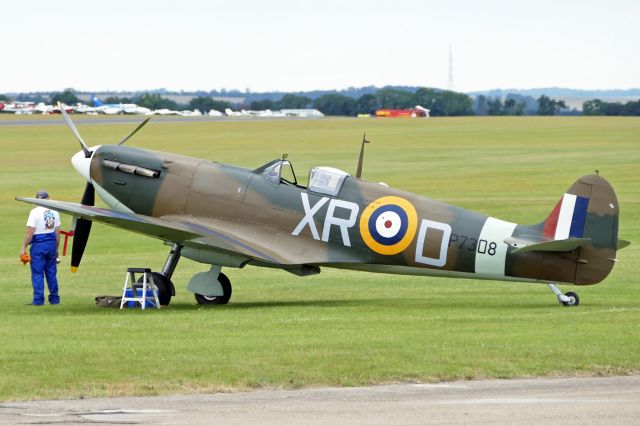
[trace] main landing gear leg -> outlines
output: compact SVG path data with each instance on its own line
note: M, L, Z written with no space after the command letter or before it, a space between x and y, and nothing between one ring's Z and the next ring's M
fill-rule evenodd
M167 305L170 303L171 297L175 295L175 288L171 280L172 275L180 258L182 246L176 243L174 243L171 249L161 272L153 272L153 278L158 290L158 296L161 305Z
M560 303L565 306L575 306L579 305L579 298L576 292L568 292L564 294L561 292L555 284L548 284L548 286L551 290L557 297Z
M166 260L161 273L168 279L170 280L174 272L181 255L182 246L177 243L174 243Z

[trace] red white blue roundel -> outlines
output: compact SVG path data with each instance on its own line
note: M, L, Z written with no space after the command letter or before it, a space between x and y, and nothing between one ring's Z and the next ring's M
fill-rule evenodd
M396 254L404 250L411 242L415 236L417 224L417 215L414 206L403 198L392 196L377 199L366 207L360 219L360 230L362 238L369 248L378 253L388 255Z

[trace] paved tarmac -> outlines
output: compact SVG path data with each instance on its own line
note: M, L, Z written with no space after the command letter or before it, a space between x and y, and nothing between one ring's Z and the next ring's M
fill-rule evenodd
M0 424L51 424L56 423L159 424L290 425L422 425L426 424L557 425L627 425L640 424L640 376L618 377L466 381L432 384L405 384L352 388L322 388L295 390L261 390L246 392L130 398L108 398L73 400L0 403Z

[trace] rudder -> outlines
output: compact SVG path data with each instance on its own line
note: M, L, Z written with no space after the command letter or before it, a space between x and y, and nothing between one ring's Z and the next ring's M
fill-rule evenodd
M580 178L567 190L550 214L542 224L544 238L559 240L570 238L588 238L589 242L578 248L576 267L575 283L584 285L597 283L601 281L610 273L615 261L616 248L618 243L618 227L619 209L617 197L611 185L602 177L595 175L588 175Z

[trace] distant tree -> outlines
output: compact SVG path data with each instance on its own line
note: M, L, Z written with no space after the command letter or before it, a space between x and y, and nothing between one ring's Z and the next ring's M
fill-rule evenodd
M374 114L379 107L378 101L375 95L371 94L366 94L361 96L356 100L355 105L355 114Z
M640 100L636 101L630 101L626 103L623 107L623 115L630 116L640 116Z
M565 102L562 100L555 100L550 98L545 95L543 95L538 98L538 115L542 115L547 116L555 115L563 109L567 109Z
M191 99L187 107L192 110L197 109L202 112L207 112L213 109L219 111L223 111L227 108L231 108L232 104L226 101L216 100L208 96L202 96Z
M6 95L2 94L0 94L0 101L5 102L10 100Z
M502 102L499 98L495 98L490 100L489 100L487 104L488 106L488 115L493 116L502 115L503 113L503 107Z
M516 102L514 99L510 98L508 99L506 99L504 103L504 109L505 111L509 111L514 110L516 106Z
M291 94L283 95L283 98L276 103L276 107L279 109L302 109L306 108L311 104L312 100L308 97L295 95Z
M267 110L267 109L271 110L276 109L275 106L275 102L269 99L262 99L264 100L259 100L251 102L250 105L250 109L253 110Z
M592 116L597 115L604 115L603 108L603 102L599 99L594 99L587 101L583 102L583 114Z
M618 116L623 115L624 110L624 106L621 103L617 102L603 102L602 106L601 107L604 115L611 116Z
M617 102L605 102L599 99L593 99L583 103L583 115L595 115L618 116L640 116L640 100L636 101L630 101L624 104Z
M523 115L524 111L526 105L525 102L517 102L513 97L509 97L505 100L502 112L503 115L517 115L515 116Z
M129 104L133 103L133 99L131 98L125 97L112 96L105 98L103 102L106 104Z
M159 94L153 93L144 93L134 99L135 103L140 106L148 108L153 110L160 109L166 109L175 110L179 109L179 105L176 102L166 98L161 97Z
M526 113L533 114L537 113L538 105L536 99L530 96L524 96L520 94L508 93L505 98L506 100L513 99L516 103L514 107L510 111L506 112L511 115L523 115Z
M525 102L521 102L517 104L513 115L520 116L524 115L524 113L526 108L526 104Z
M456 116L473 115L473 104L472 100L468 95L451 91L423 88L419 88L411 98L408 104L412 107L419 105L430 110L430 115L435 116Z
M74 105L80 102L79 98L75 95L75 90L71 88L67 88L62 92L56 92L52 95L51 100L51 104L55 105L60 102L66 105Z
M444 105L444 116L462 116L473 115L472 99L468 95L447 90L441 92L441 98Z
M486 96L482 95L480 95L476 97L475 107L475 111L476 115L485 116L483 115L488 115L488 109L487 100Z
M406 91L390 88L382 88L375 93L376 98L379 106L383 108L401 109L414 107L414 94Z
M356 101L352 98L347 96L336 94L329 94L318 97L313 103L313 107L319 110L325 115L340 116L352 116L355 112Z

